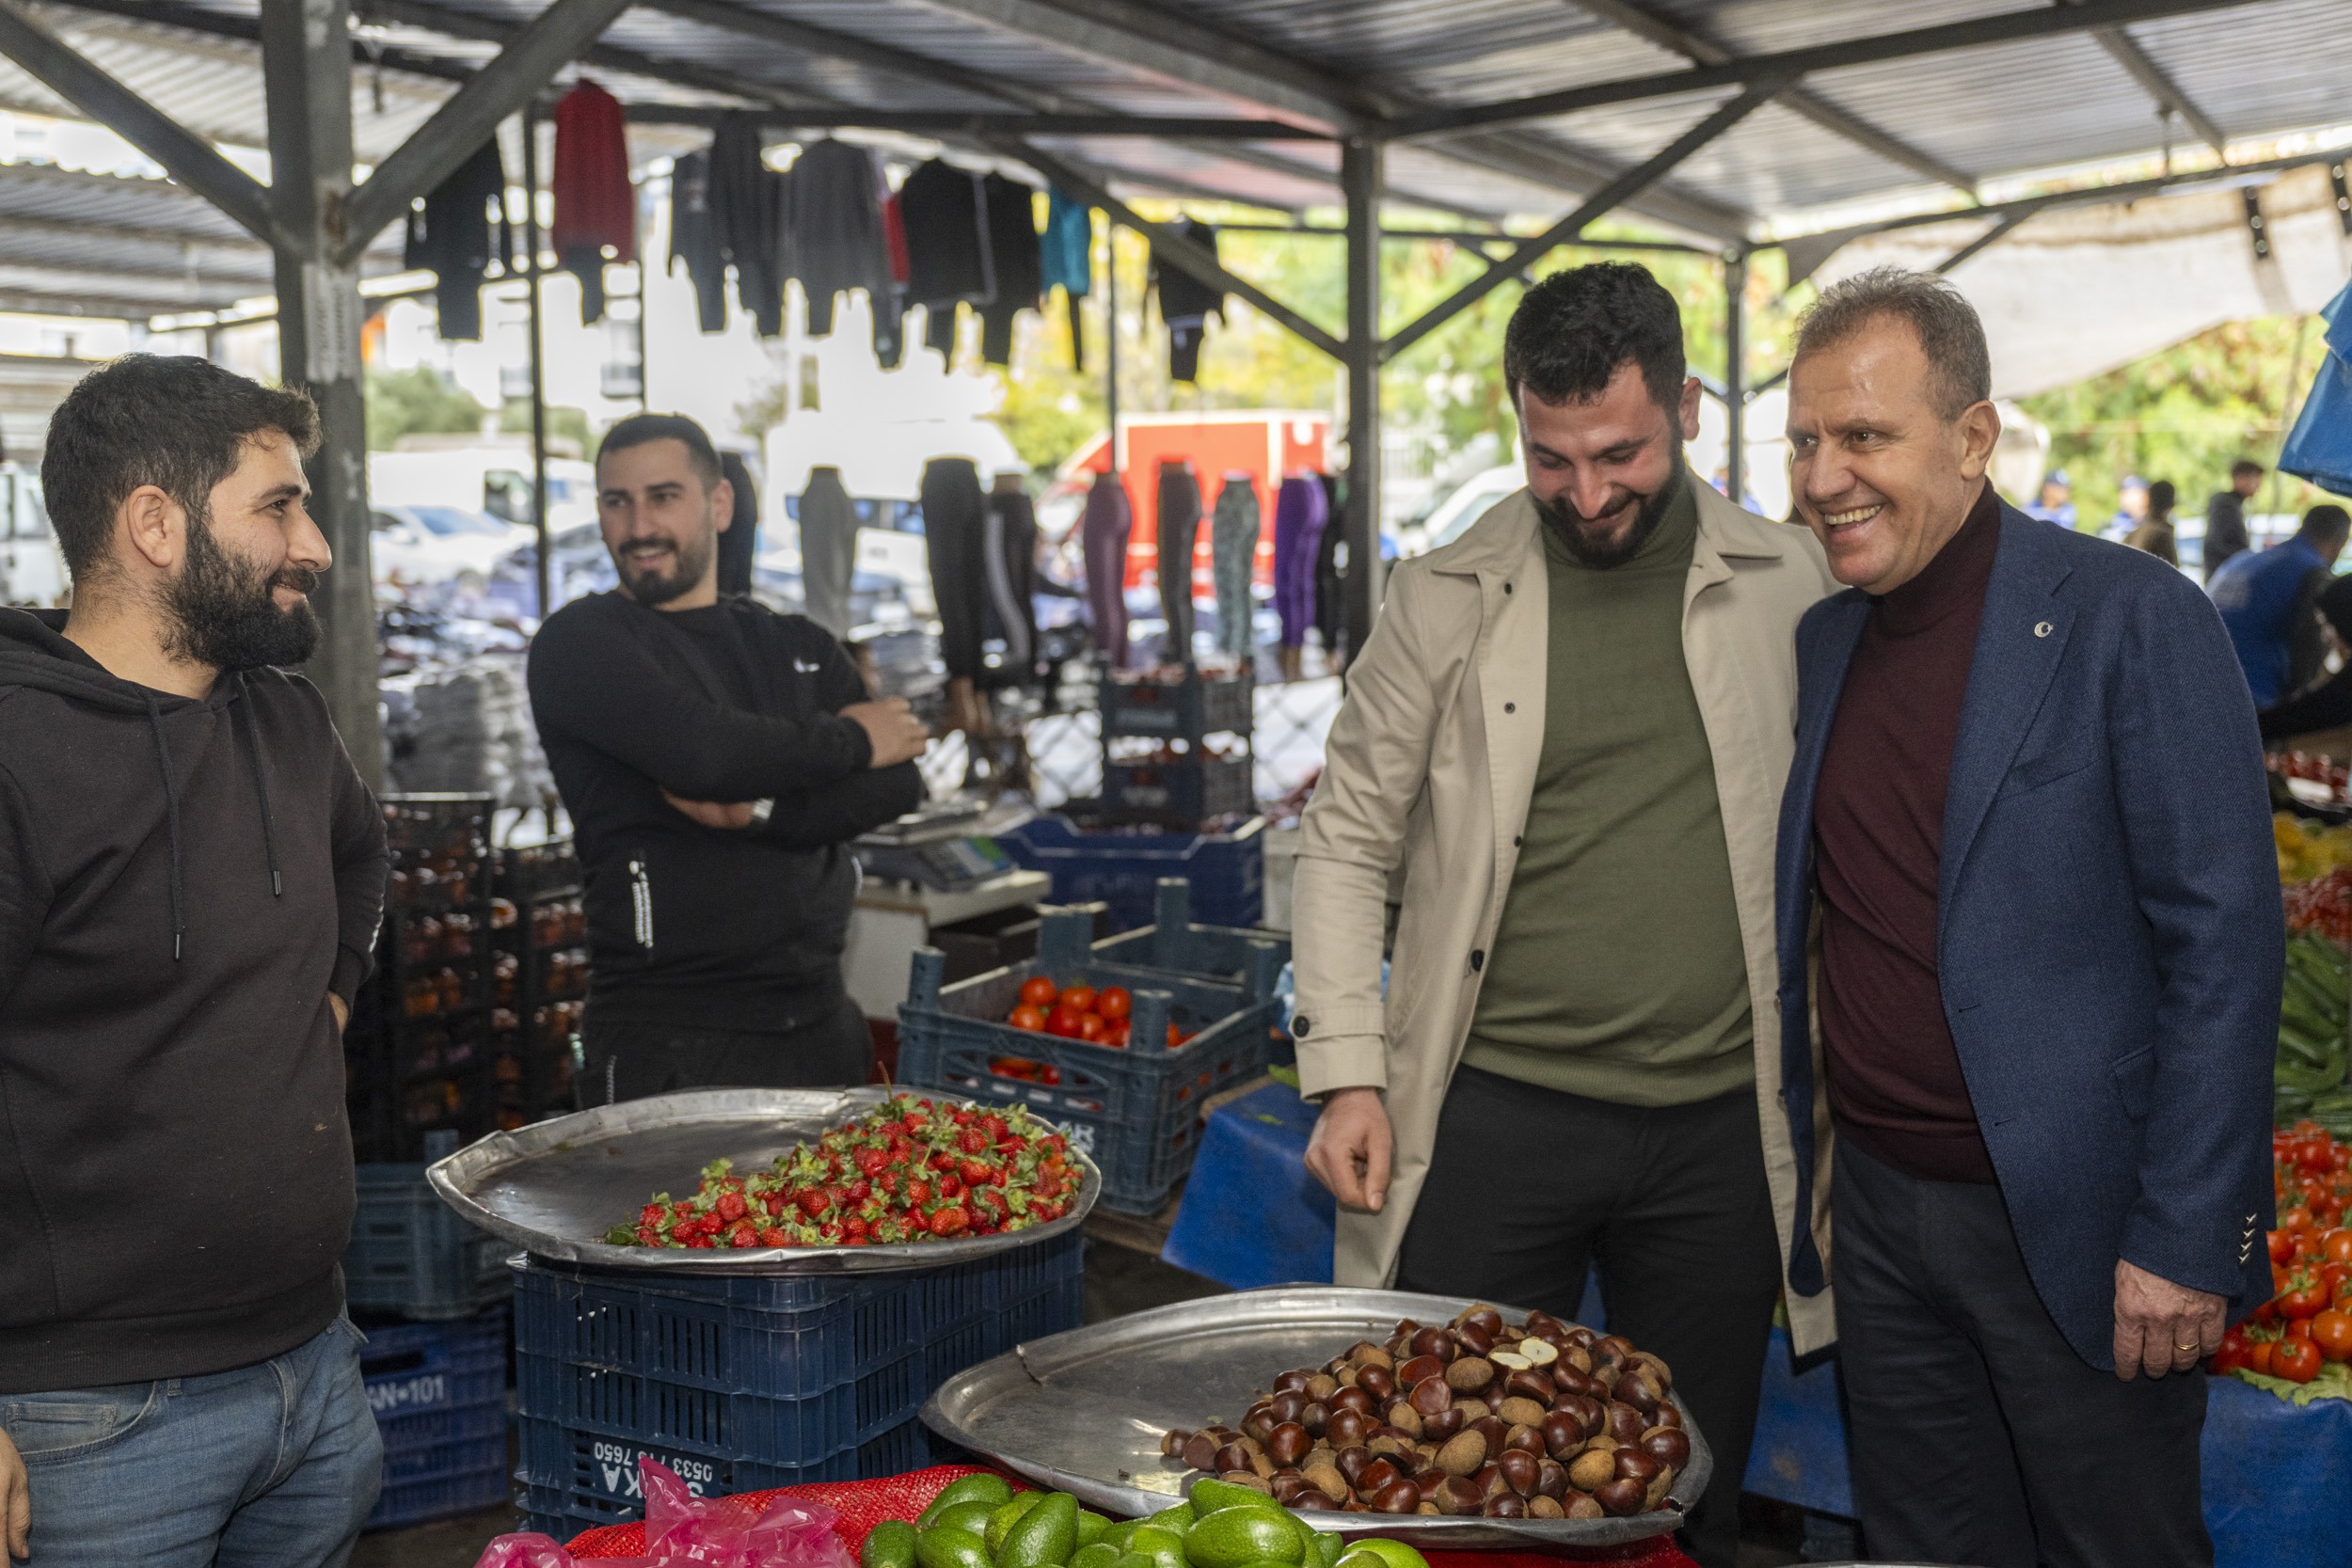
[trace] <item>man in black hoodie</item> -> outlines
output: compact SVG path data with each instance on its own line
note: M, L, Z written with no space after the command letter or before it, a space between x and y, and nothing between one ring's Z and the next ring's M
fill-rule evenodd
M928 736L902 701L872 702L843 647L818 625L718 591L718 537L730 527L735 494L704 431L682 417L642 414L609 431L597 455L598 519L622 586L566 605L541 628L530 655L529 688L541 740L573 822L582 865L593 966L579 1095L588 1105L703 1086L825 1086L866 1082L869 1045L864 1019L844 990L839 964L858 874L845 841L914 809L923 791L914 765Z
M383 823L312 687L294 673L319 635L308 596L331 562L308 513L301 457L318 442L316 412L304 394L266 389L199 359L132 356L84 378L53 418L42 481L75 591L72 612L0 610L0 1535L44 1568L230 1563L342 1564L376 1497L382 1459L338 1270L355 1202L339 1033L370 963L387 874Z

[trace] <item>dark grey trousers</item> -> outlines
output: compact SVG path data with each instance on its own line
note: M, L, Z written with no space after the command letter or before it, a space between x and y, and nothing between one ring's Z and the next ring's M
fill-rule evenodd
M2215 1559L2200 1508L2200 1443L2207 1393L2203 1370L2128 1383L2087 1364L2067 1343L2033 1289L1997 1186L1915 1180L1840 1142L1835 1157L1833 1271L1854 1491L1871 1559L1987 1568L2208 1568Z
M1432 1164L1403 1245L1396 1288L1545 1310L1573 1322L1597 1259L1609 1328L1665 1360L1714 1458L1714 1478L1685 1532L1687 1548L1705 1568L1732 1568L1739 1545L1738 1497L1749 1452L1780 1269L1755 1095L1750 1089L1683 1106L1643 1108L1584 1099L1465 1068L1457 1070L1442 1111Z
M682 1090L728 1087L831 1087L862 1085L867 1081L872 1040L860 1008L845 992L813 1004L805 1017L785 1020L777 1030L754 1032L601 1018L592 1002L582 1023L583 1069L575 1076L575 1097L581 1109Z

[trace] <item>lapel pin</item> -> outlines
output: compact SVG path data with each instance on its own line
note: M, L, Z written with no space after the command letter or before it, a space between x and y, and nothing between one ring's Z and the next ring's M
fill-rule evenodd
M2033 629L2036 638L2047 638L2054 629L2052 623L2043 621L2036 624Z

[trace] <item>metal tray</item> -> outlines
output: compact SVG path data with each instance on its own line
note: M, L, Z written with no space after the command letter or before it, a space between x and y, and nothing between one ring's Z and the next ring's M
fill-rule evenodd
M1468 1299L1357 1289L1291 1286L1216 1296L1148 1310L1030 1342L959 1374L935 1390L920 1412L926 1424L944 1437L1116 1516L1141 1517L1177 1500L1188 1471L1159 1452L1164 1432L1237 1418L1254 1395L1288 1368L1319 1365L1360 1338L1383 1340L1401 1318L1443 1323L1471 1304ZM1692 1453L1662 1510L1625 1518L1557 1521L1312 1513L1296 1516L1343 1535L1378 1534L1410 1542L1424 1550L1618 1544L1677 1529L1712 1475L1711 1453L1677 1393ZM1506 1320L1522 1323L1525 1314L1504 1307Z
M872 1109L898 1091L884 1085L845 1089L727 1089L675 1093L606 1106L490 1135L429 1166L426 1177L439 1196L471 1224L544 1259L637 1273L763 1275L862 1274L935 1268L966 1261L1051 1239L1081 1226L1102 1190L1101 1172L1082 1152L1072 1150L1083 1176L1072 1211L1055 1222L1007 1235L890 1245L712 1250L614 1246L600 1240L612 1225L636 1214L655 1192L691 1193L702 1166L725 1156L740 1169L765 1166L794 1145ZM926 1091L934 1101L971 1102Z

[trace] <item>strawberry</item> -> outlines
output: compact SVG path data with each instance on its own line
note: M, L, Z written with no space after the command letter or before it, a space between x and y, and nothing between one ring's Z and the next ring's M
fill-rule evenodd
M963 1183L969 1188L977 1188L993 1183L1001 1180L1003 1174L996 1168L980 1160L967 1159L960 1162L959 1174Z
M928 1223L931 1235L942 1238L952 1237L969 1228L971 1215L961 1206L950 1205L943 1208L930 1215Z
M930 1184L920 1180L910 1180L906 1185L906 1198L909 1204L918 1206L928 1203L930 1199L931 1190Z
M802 1189L796 1196L797 1203L803 1213L813 1220L822 1215L830 1205L828 1194L821 1188Z
M791 1239L783 1229L771 1226L759 1230L757 1238L759 1244L766 1247L780 1247L791 1245Z
M717 1201L716 1211L723 1222L734 1222L742 1220L748 1212L747 1202L739 1191L731 1190L724 1193Z

